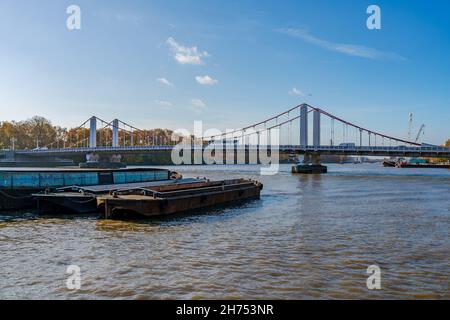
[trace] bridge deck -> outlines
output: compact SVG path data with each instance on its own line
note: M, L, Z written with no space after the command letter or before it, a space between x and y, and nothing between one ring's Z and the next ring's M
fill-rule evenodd
M231 146L226 147L226 151L241 150L246 150L252 152L269 149L274 150L278 150L282 152L327 154L348 155L400 156L415 156L438 157L450 157L450 148L435 146L420 146L416 147L398 146L391 147L387 146L310 146L288 145L271 146L261 145L260 146L254 145L238 145L235 147ZM26 150L15 151L17 155L38 156L66 156L91 153L128 154L135 154L166 151L167 153L175 147L171 145L169 146L160 145L162 146L137 146L115 147L79 148L54 149ZM197 150L200 149L205 149L205 146L186 146L185 149Z

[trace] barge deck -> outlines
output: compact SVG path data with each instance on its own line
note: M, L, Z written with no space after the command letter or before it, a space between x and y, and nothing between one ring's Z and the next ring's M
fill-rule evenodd
M149 182L118 184L89 186L87 187L73 186L57 189L51 192L46 191L34 194L31 195L36 199L39 212L44 213L65 212L81 214L92 213L97 212L97 204L96 200L98 196L103 196L113 192L120 192L126 190L145 188L157 187L165 185L185 185L194 183L199 181L198 179L186 178L188 179L170 180Z
M97 206L103 217L107 219L135 217L152 217L172 215L219 205L226 205L245 200L255 199L259 199L263 185L257 181L240 179L231 179L233 180L211 181L205 181L182 185L170 185L160 186L153 188L142 188L117 192L104 196L97 197Z

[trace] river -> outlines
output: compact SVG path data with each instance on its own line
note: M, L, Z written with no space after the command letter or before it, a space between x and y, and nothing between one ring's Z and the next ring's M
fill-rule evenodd
M332 165L326 175L291 175L289 165L281 165L279 174L272 176L260 176L258 166L193 166L173 167L187 177L207 177L213 179L244 177L260 180L264 185L261 199L233 207L210 210L200 215L190 215L163 220L141 221L110 221L87 217L41 217L31 213L1 213L0 218L0 299L219 299L223 298L276 299L440 298L449 300L450 242L450 169L409 169L383 168L380 164ZM381 269L381 290L369 290L366 285L367 268L375 264ZM81 271L81 289L69 290L66 286L68 265L78 265Z

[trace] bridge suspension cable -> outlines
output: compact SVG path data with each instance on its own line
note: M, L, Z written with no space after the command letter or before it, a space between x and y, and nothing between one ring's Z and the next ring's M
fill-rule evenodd
M355 145L363 146L363 141L367 139L368 146L376 146L378 143L385 144L385 140L389 140L389 145L402 143L414 146L421 146L416 142L397 138L372 130L370 130L336 116L320 108L314 107L307 104L300 104L276 115L246 126L242 128L224 132L215 135L189 138L199 139L203 142L229 139L242 140L242 144L246 144L246 138L253 136L257 137L258 145L259 143L260 135L265 132L272 134L271 130L276 128L283 129L283 137L287 139L287 144L292 146L292 139L293 125L295 121L301 118L300 111L297 115L296 111L306 108L306 118L310 112L314 112L314 127L322 121L320 115L330 119L329 127L329 144L332 146L337 145L336 137L339 131L337 125L342 123L342 145ZM149 131L140 129L121 120L106 121L103 119L95 116L86 120L79 126L69 130L68 137L69 147L86 147L91 144L90 139L98 139L105 146L117 147L124 146L134 146L137 138L137 144L141 145L147 143L147 145L154 144L171 144L170 140L163 137L156 136L153 133L150 140ZM88 133L93 126L92 122L94 118L101 123L101 127L98 131L94 125L97 134L93 135ZM321 139L319 130L319 136L314 138L314 145L320 145ZM58 141L56 141L46 146L47 148L55 145ZM91 120L91 125L90 129L84 128ZM355 129L354 141L350 130ZM76 134L75 142L71 135Z
M316 108L308 105L308 107L319 112L324 115L342 123L347 125L361 130L369 134L369 135L372 134L376 136L382 137L394 140L394 141L403 143L411 145L417 145L417 146L421 145L415 142L397 138L371 130L365 128L357 125L355 124L333 115L327 112L322 109Z

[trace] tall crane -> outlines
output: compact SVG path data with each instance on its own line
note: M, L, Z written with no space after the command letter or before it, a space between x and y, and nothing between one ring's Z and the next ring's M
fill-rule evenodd
M409 121L408 136L408 140L411 141L412 124L413 120L413 113L409 113Z
M425 125L423 124L422 124L419 130L415 139L416 144L417 143L419 139L421 134L424 134Z
M408 136L408 140L411 141L412 137L412 131L413 117L413 113L409 113L409 121ZM422 133L423 135L424 133L425 126L423 123L420 128L414 141L415 142L417 143Z

